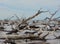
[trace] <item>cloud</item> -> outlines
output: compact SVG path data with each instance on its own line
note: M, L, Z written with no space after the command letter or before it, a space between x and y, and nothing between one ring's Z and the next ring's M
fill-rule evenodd
M20 10L26 10L24 11L28 10L26 11L31 10L37 10L41 8L55 8L60 6L60 0L0 0L0 4L1 3L7 7L11 9Z
M55 8L55 9L60 6L60 0L56 1L58 0L32 0L34 1L30 0L0 0L0 3L4 5L2 6L4 6L13 10L17 10L26 11L31 11L35 10L35 11L41 8Z
M0 14L4 14L3 15L5 14L7 17L7 14L12 14L16 13L21 14L26 14L24 15L29 16L33 14L38 10L41 8L49 9L53 9L51 8L56 9L60 6L60 0L0 0ZM1 10L1 8L2 8L2 9ZM20 16L21 16L21 15L20 14Z
M60 0L56 1L58 0L32 0L34 1L30 0L2 0L4 1L0 1L2 3L4 3L8 5L17 6L21 6L19 5L24 6L34 6L38 5L47 6L55 6L60 4Z

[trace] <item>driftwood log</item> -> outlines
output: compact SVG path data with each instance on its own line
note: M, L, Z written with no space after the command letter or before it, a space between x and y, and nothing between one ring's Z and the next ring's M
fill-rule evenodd
M31 35L32 36L28 35L30 36L25 35L27 36L15 35L2 35L1 34L0 39L4 39L8 38L13 39L28 39L33 38L37 38L37 36Z
M40 38L45 39L46 36L49 35L50 32L48 30L48 33L42 37L37 36L33 34L24 35L20 36L22 35L12 35L14 34L10 35L12 34L8 35L0 35L0 39L4 39L8 38L13 39L36 39L34 38L38 39L42 39ZM44 32L42 30L42 33L40 35Z

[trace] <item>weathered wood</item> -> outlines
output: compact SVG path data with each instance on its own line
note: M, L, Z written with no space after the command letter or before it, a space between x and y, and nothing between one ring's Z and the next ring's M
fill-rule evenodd
M49 12L47 11L41 11L39 10L36 14L31 17L28 18L24 21L18 25L18 28L21 24L25 23L30 20L34 18L40 14L42 13Z
M25 35L27 36L15 35L1 35L0 38L1 39L11 38L12 39L28 39L37 37L38 36L30 35L32 36L28 35L30 36Z
M12 39L31 39L39 38L41 37L37 36L33 34L31 34L27 35L29 34L25 35L20 36L22 35L15 35L11 34L13 35L1 35L0 38L1 39L11 38ZM47 34L42 37L41 38L43 38L47 36L49 34ZM44 32L43 30L42 33ZM48 32L50 33L49 30ZM45 32L47 32L46 30ZM40 35L41 35L41 34L40 33Z

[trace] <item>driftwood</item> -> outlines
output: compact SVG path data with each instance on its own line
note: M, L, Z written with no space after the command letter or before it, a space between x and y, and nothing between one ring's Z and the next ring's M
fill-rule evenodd
M1 34L0 39L4 39L8 38L13 39L36 39L34 38L39 39L45 39L46 36L49 35L49 30L48 33L42 37L37 36L33 34L27 34L22 36L20 35L12 35L14 34L10 35L2 35ZM40 36L43 32L43 30L41 34L40 32Z
M30 36L29 36L25 35L27 36L15 35L2 35L1 34L0 39L4 39L8 38L13 39L25 39L36 38L37 36L32 35Z
M25 23L30 20L34 18L40 14L42 13L49 12L47 11L41 11L39 10L36 14L31 17L28 18L24 21L18 25L18 28L21 24Z
M54 16L59 10L60 9L57 10L53 13L51 14L49 10L49 12L51 16L50 18L47 17L45 18L49 20L45 27L46 28L49 24ZM54 31L55 31L55 30L54 29Z

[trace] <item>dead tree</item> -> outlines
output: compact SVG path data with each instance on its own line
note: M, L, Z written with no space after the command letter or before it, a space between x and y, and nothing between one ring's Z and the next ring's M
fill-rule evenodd
M60 16L56 18L53 18L53 20L56 20L60 18Z
M10 20L15 16L12 16L8 19Z
M28 21L34 18L40 14L42 13L49 12L47 11L43 11L39 10L36 14L31 17L30 17L23 21L17 26L19 28L17 29L18 31L22 28L23 29L28 26L27 20ZM23 27L21 26L22 24L27 24ZM14 33L14 32L13 31L13 33Z
M57 10L53 13L52 14L49 12L51 14L51 18L50 16L48 23L46 24L45 28L48 26L51 21L53 17L59 10L60 9Z
M20 19L15 13L15 15L18 21L19 20L20 22Z
M40 14L42 13L49 12L47 11L43 11L39 10L36 14L31 17L28 18L17 26L20 27L21 24L28 23L26 22L34 18Z

